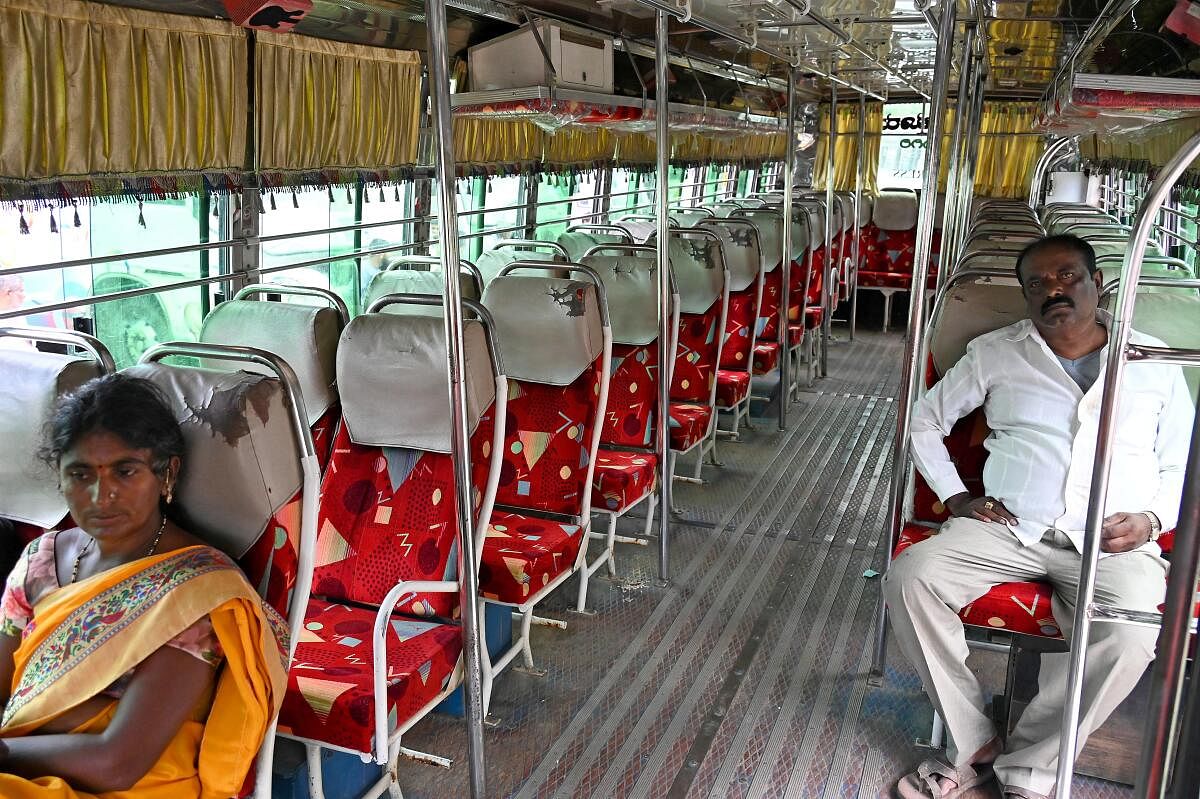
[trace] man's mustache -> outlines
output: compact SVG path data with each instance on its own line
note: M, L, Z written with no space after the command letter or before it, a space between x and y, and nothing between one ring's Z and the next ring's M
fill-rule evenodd
M1043 314L1055 306L1060 305L1065 305L1073 308L1076 304L1069 298L1064 296L1048 299L1042 306L1041 311Z

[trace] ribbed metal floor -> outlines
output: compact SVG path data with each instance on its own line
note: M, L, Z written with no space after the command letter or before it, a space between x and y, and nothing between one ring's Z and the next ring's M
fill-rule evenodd
M790 409L789 430L779 433L774 416L759 418L741 442L720 444L721 468L705 467L708 486L676 485L676 503L690 523L672 525L670 585L658 586L655 548L618 546L619 583L596 581L589 591L593 617L569 613L577 587L570 581L541 607L540 615L568 620L569 630L535 629L534 656L547 673L543 679L507 671L498 681L492 711L502 722L485 733L489 795L497 797L887 797L895 780L922 758L912 741L927 734L932 712L911 669L892 646L883 686L873 689L866 682L879 579L863 576L868 569L881 569L896 391L903 348L900 336L861 332L857 341L836 343L830 350L829 377L814 384ZM455 758L451 771L406 761L401 763L401 784L409 798L466 796L465 740L461 721L433 715L405 737L405 746ZM1124 797L1124 787L1079 778L1077 796ZM974 654L986 679L1002 679L1000 655Z

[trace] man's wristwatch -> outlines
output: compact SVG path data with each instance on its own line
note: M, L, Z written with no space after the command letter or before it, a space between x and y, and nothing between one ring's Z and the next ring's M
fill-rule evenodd
M1149 519L1150 525L1150 533L1149 542L1156 542L1162 534L1162 527L1161 522L1155 513L1147 510L1142 513Z

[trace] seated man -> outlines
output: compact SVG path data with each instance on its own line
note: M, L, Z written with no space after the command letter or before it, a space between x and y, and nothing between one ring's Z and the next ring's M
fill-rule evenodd
M974 339L963 357L915 406L911 440L915 464L952 515L937 534L898 555L883 585L898 642L918 672L952 739L949 764L930 761L896 785L900 796L950 797L995 776L1007 797L1048 797L1054 790L1069 657L1064 653L1043 656L1038 693L1004 746L985 711L980 685L964 663L968 653L958 611L1000 582L1047 580L1054 588L1053 612L1060 628L1070 633L1075 608L1111 316L1097 308L1101 279L1090 244L1067 234L1042 239L1022 250L1016 268L1030 318ZM1166 566L1155 540L1177 521L1193 416L1192 402L1180 367L1131 363L1125 372L1119 405L1096 588L1096 601L1143 611L1155 612L1164 598ZM1102 623L1091 630L1081 708L1081 744L1131 691L1155 654L1156 630ZM942 441L956 421L982 405L990 430L983 480L987 496L973 497L966 491ZM1134 343L1162 343L1133 332Z

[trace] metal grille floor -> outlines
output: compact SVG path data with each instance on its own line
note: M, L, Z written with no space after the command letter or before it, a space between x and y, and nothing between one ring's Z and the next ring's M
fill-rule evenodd
M708 486L676 484L675 500L687 521L672 524L670 585L658 585L656 547L617 546L618 582L595 581L589 590L590 616L570 613L578 586L570 581L538 609L540 615L567 620L567 631L535 627L533 652L545 678L507 671L497 682L492 711L500 726L485 731L489 797L888 797L893 782L923 757L913 740L928 734L932 712L914 674L893 645L882 687L866 683L879 581L863 573L881 567L896 394L903 351L902 338L863 331L854 342L841 341L830 347L829 378L818 381L791 406L787 432L778 432L775 415L759 417L740 442L719 444L720 468L704 467ZM451 771L402 760L399 780L409 798L466 796L465 737L461 720L433 715L405 736L405 746L454 758ZM1077 796L1125 797L1123 786L1077 777ZM1000 654L974 654L984 678L998 685L1003 673Z

